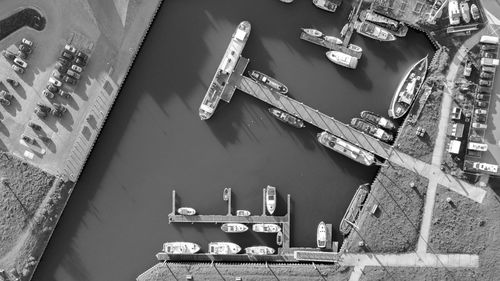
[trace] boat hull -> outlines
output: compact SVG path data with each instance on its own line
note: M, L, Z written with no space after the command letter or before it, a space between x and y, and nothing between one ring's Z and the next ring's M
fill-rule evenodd
M327 230L326 225L324 222L320 222L318 225L317 230L317 246L320 248L325 248L326 246L327 235Z
M246 254L253 255L271 255L275 253L275 250L272 248L265 246L251 246L253 247L249 247L245 248L245 250Z
M338 138L326 132L322 132L317 134L317 138L319 143L330 149L347 157L357 162L366 166L370 166L376 163L375 158L373 154L365 150L358 147L353 144L346 141Z
M198 244L190 242L167 242L163 244L163 251L168 254L193 254L197 253L200 249L200 247Z
M252 230L255 232L264 233L277 233L281 231L281 227L275 224L255 224L252 226Z
M242 233L247 231L248 229L248 227L246 225L238 223L225 223L221 226L221 230L227 233Z
M276 208L276 188L272 186L267 186L266 189L266 201L265 199L266 204L266 208L270 215L271 213L271 216L274 212Z
M194 208L186 207L182 207L178 209L177 212L182 215L191 216L196 214L196 210Z
M327 51L326 54L327 58L332 62L339 65L347 68L354 69L357 67L358 59L355 57L336 51Z
M216 255L225 255L236 254L240 252L242 248L238 245L234 243L230 242L212 242L210 243L209 244L209 254Z
M387 42L396 40L396 37L388 30L372 23L370 22L364 21L358 25L358 28L356 29L358 33L367 37L380 41Z
M361 117L369 122L382 128L388 130L394 130L396 127L394 123L388 119L380 116L372 112L368 111L362 111L360 115Z
M320 31L312 28L302 28L303 31L308 34L314 37L322 37L323 35L324 34Z
M247 210L237 210L236 212L236 216L239 216L246 217L251 215L251 212Z
M393 140L393 136L377 126L373 124L359 118L353 118L351 121L351 126L358 130L363 132L373 137L381 140L387 142L389 142Z
M305 127L305 126L304 122L300 119L285 112L275 108L269 108L269 112L277 119L280 121L293 126L297 128L301 128Z
M274 78L261 72L253 70L249 71L248 72L248 73L253 80L265 86L274 91L278 92L282 94L286 94L288 93L288 89L285 85Z

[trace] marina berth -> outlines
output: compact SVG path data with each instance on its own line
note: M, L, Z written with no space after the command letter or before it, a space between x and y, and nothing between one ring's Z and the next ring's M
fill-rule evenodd
M238 245L234 243L230 242L211 242L208 247L209 249L209 254L216 255L225 255L236 254L240 252L242 248Z
M242 233L247 231L248 229L249 228L245 225L240 223L225 223L221 225L221 230L227 233Z
M387 132L373 124L370 123L362 119L358 118L353 118L351 121L351 126L369 135L386 142L389 142L393 140L393 136Z
M193 254L197 253L200 249L200 247L198 244L190 242L167 242L163 244L163 252L167 253L168 254Z
M251 246L253 247L249 247L245 248L245 250L246 254L251 255L271 255L275 253L275 251L273 248L265 246Z
M341 139L336 137L328 132L317 133L318 142L326 147L331 149L355 161L364 165L368 166L372 165L376 163L375 156L371 153L353 144Z
M328 51L326 54L327 58L332 62L339 65L343 66L347 68L355 69L357 66L358 60L357 58L347 54L337 51Z
M390 32L386 29L379 26L371 22L367 21L364 21L360 23L358 22L356 25L356 31L360 34L367 37L380 41L392 41L396 40L396 37Z
M297 128L301 128L305 127L304 121L290 114L276 108L269 108L268 111L277 119L283 122L293 126Z
M428 57L426 56L411 66L407 72L403 77L394 94L391 103L388 113L391 118L396 119L400 118L406 114L410 108L414 101L420 89L424 82L427 71L428 61Z
M362 111L360 114L361 118L362 118L373 124L378 126L383 129L389 130L393 130L396 128L395 124L391 120L369 111Z
M262 224L255 224L252 226L252 230L255 232L264 233L277 233L281 231L281 229L279 225L268 223L264 223Z
M288 88L285 85L274 78L270 77L270 76L258 71L252 70L248 72L250 77L257 82L258 82L266 86L272 90L278 92L282 94L286 94L288 92Z

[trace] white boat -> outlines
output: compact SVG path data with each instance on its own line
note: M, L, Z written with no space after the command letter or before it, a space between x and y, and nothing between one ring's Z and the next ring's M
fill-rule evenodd
M320 31L312 28L302 28L303 31L308 34L314 37L322 37L323 35L324 34Z
M280 231L277 233L276 240L276 244L280 246L283 244L283 235L282 231Z
M281 227L275 224L265 223L262 224L255 224L252 226L252 230L255 232L268 233L277 233L281 231Z
M322 221L318 224L317 231L317 246L320 248L324 248L326 247L327 231L326 224Z
M251 212L247 210L237 210L236 212L236 216L239 216L246 217L251 215Z
M253 247L249 247L245 248L245 250L246 254L251 255L270 255L274 254L275 250L273 248L265 246L251 246Z
M374 154L355 145L351 143L337 137L325 131L317 134L317 138L320 143L326 147L331 149L364 165L369 166L375 164L376 162Z
M225 223L221 225L221 230L227 233L242 233L247 231L248 229L249 228L245 225L240 223Z
M352 44L349 44L348 46L348 50L349 49L353 51L358 53L362 53L362 48L360 46Z
M200 246L198 244L190 242L167 242L163 244L163 252L164 252L168 254L192 254L196 253L200 250Z
M226 201L228 201L229 200L230 192L229 188L224 188L223 196L223 200Z
M180 207L182 208L178 208L177 212L182 215L191 216L196 214L196 210L194 208L186 207Z
M276 188L272 186L268 185L266 188L266 199L265 197L267 211L272 215L274 213L276 206Z
M386 29L379 26L371 22L365 21L364 22L358 23L356 26L356 30L358 33L373 39L381 41L392 41L396 40L396 37Z
M342 2L342 0L312 0L312 3L317 7L323 10L331 12L335 12L338 7Z
M355 69L357 66L358 60L357 58L347 54L337 51L327 51L326 54L327 58L334 63L348 68Z
M477 4L472 4L470 8L470 10L472 17L474 20L478 20L480 17L479 10L477 6L475 5Z
M467 2L463 1L460 4L460 8L462 16L463 19L465 23L469 23L471 19L470 11L469 8L469 4Z
M291 3L295 0L280 0L281 2L286 3Z
M209 254L216 255L225 255L236 254L241 251L241 247L238 245L234 243L230 242L212 242L210 243L209 244Z
M323 38L325 39L323 40L339 45L340 45L344 42L341 39L333 36L329 36L325 35Z

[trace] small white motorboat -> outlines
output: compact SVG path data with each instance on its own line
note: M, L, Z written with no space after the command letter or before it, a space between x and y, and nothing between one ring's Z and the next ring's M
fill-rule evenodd
M358 60L357 58L347 54L337 51L328 51L326 54L327 58L334 63L348 68L355 69L357 66Z
M275 224L265 223L263 224L255 224L252 226L252 230L255 232L266 233L277 233L281 231L281 227Z
M280 246L283 244L283 234L280 230L277 234L276 239L276 244Z
M270 255L274 254L275 250L273 248L265 246L251 246L253 247L249 247L245 248L245 250L246 254L251 255Z
M303 31L311 36L316 37L322 37L323 35L324 34L320 31L312 28L302 28Z
M224 201L228 201L230 194L230 189L228 188L224 188L223 195L223 199Z
M167 242L163 244L163 251L168 254L192 254L196 253L200 250L200 246L198 244L190 242Z
M323 38L325 39L323 40L339 45L340 45L344 42L341 39L333 36L329 36L325 35Z
M194 208L186 207L182 207L178 209L177 212L182 215L191 216L196 214L196 210Z
M324 248L326 247L327 231L326 224L322 221L318 224L317 231L317 246L320 248Z
M227 233L242 233L247 231L248 229L249 228L245 225L240 223L225 223L221 225L221 230Z
M266 207L268 212L272 215L274 212L276 208L276 188L272 186L268 185L266 189Z
M216 255L223 255L236 254L241 251L241 247L238 245L234 243L230 242L212 242L210 243L209 244L209 254Z
M362 53L362 48L360 46L352 44L350 44L348 45L348 49L349 49L357 53Z
M247 210L237 210L236 212L236 216L239 216L246 217L251 215L251 212Z

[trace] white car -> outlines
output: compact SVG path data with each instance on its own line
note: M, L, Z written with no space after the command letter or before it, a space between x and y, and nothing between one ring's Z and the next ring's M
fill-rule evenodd
M67 44L66 44L64 48L66 50L74 54L76 52L76 48L71 45Z
M16 57L13 61L14 63L23 68L26 68L28 65L25 61L18 57Z
M57 87L61 87L62 86L62 82L61 82L55 78L54 77L50 77L49 79L49 83L50 83Z
M487 110L483 109L475 109L474 113L477 115L482 114L486 115L488 112Z
M81 73L83 70L80 66L76 65L72 65L71 68L73 70L79 73Z
M27 45L31 47L33 46L33 42L25 38L24 37L21 41L22 43Z

